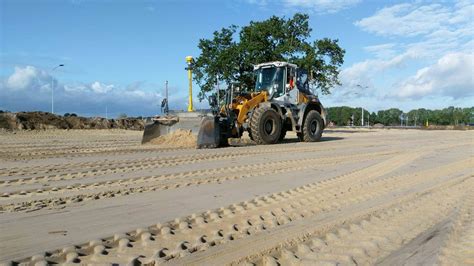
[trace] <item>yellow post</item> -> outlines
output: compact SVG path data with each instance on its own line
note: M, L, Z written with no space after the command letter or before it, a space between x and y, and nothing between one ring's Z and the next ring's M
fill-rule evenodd
M193 62L193 58L192 56L188 56L187 55L186 60L188 67L185 69L188 71L189 89L188 108L188 112L193 112L192 92L192 76Z

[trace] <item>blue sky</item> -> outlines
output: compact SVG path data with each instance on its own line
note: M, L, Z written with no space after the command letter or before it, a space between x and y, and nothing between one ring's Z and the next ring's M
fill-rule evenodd
M197 45L200 38L209 38L214 31L232 24L245 25L252 21L266 19L273 15L290 17L296 12L309 13L313 39L328 37L340 40L340 45L347 51L341 74L342 86L333 88L333 94L321 97L325 106L363 106L371 111L393 107L405 110L418 107L441 108L449 106L472 106L474 102L473 60L473 1L430 1L296 0L160 1L80 1L0 0L0 109L14 111L51 110L51 79L55 90L55 113L73 112L89 116L104 116L106 107L111 117L125 112L130 115L153 115L159 111L158 104L162 98L165 79L169 81L170 101L174 109L186 109L187 84L184 58L188 55L199 56ZM195 106L200 107L206 106L195 98ZM66 64L61 68L51 71L57 64ZM195 95L200 89L194 85Z

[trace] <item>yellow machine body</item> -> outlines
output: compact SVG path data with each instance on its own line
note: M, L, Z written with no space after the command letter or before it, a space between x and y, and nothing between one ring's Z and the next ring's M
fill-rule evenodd
M235 102L231 104L231 108L232 110L236 110L238 112L237 117L237 122L239 126L243 125L243 124L248 117L247 118L249 111L250 111L261 103L267 101L268 99L268 94L265 90L261 92L257 93L252 93L250 99L245 98L240 96L235 98Z

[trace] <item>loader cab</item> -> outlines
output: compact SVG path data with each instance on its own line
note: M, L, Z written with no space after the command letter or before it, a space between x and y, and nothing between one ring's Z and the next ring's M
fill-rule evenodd
M271 62L258 65L254 66L254 71L256 75L256 83L255 92L265 91L269 91L268 92L272 99L279 98L283 96L295 87L296 65L284 62Z
M270 95L273 95L273 97L277 97L281 96L284 92L283 80L284 76L285 68L281 67L268 66L260 68L256 72L256 92L268 91Z

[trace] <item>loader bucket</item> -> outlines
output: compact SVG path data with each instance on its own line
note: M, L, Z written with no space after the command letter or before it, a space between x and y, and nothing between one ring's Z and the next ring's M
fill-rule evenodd
M163 135L169 134L177 130L182 130L191 131L195 135L197 134L200 128L201 121L203 114L201 113L176 113L178 114L154 118L152 123L146 124L142 140L142 144L147 143Z
M221 132L219 123L219 119L220 118L216 117L207 116L202 119L197 139L197 149L206 148L216 148L220 146L223 141L221 138Z
M165 118L160 118L156 119L150 123L145 125L142 141L142 144L145 144L158 137L164 135L171 133L173 130L173 125L174 125L179 122L179 118L177 117L163 117Z

